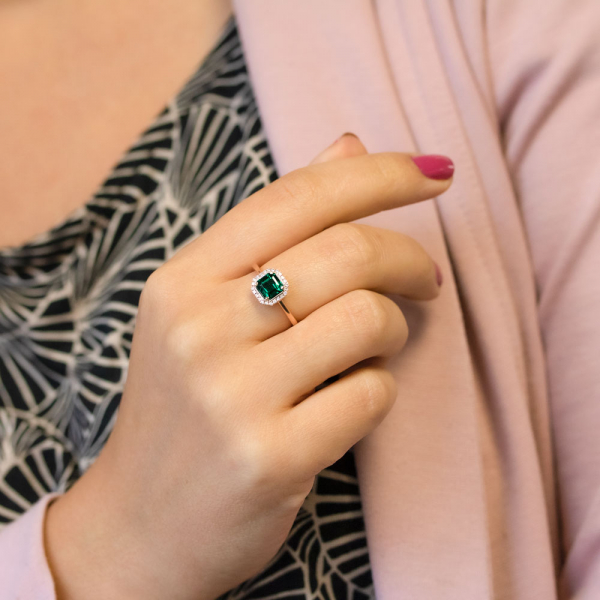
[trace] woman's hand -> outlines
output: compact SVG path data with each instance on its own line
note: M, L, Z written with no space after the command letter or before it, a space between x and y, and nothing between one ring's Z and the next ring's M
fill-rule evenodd
M373 213L427 199L446 191L451 180L427 179L406 153L367 154L358 139L346 135L305 168L290 173L245 200L151 275L141 297L124 396L115 428L98 459L73 488L49 506L46 529L47 551L60 600L106 598L195 600L212 599L261 571L282 546L317 473L333 463L380 423L396 398L396 383L382 361L403 349L409 331L399 306L383 294L397 294L420 301L438 296L435 263L413 238L394 232L349 222ZM281 270L291 285L285 303L300 322L292 328L279 307L261 305L251 293L252 263ZM339 380L315 392L315 387L338 373Z

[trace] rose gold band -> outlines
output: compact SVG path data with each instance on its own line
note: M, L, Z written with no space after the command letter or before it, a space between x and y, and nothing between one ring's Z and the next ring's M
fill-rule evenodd
M282 300L281 300L276 303L281 307L281 308L293 326L297 324L297 320L296 319L284 304ZM253 263L252 268L258 273L262 272L261 271L260 267L255 263Z

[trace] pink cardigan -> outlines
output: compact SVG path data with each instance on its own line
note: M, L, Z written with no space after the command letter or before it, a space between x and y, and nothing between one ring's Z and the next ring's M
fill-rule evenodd
M401 231L418 239L442 267L445 279L440 297L428 304L399 300L410 325L410 341L393 365L400 389L395 407L377 430L354 447L377 600L596 599L600 597L600 313L600 46L600 2L596 0L414 0L303 0L299 2L236 0L237 19L266 132L280 175L303 165L344 131L357 132L370 151L398 150L448 154L457 165L453 185L442 197L368 218L364 221ZM0 598L54 598L42 545L43 501L0 534Z

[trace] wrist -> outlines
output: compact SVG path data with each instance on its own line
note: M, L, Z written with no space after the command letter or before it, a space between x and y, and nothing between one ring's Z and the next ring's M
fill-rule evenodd
M120 516L107 487L102 485L101 465L95 463L86 474L67 492L50 503L47 509L44 530L45 546L48 563L55 583L57 600L92 600L109 598L133 600L142 599L152 599L157 588L145 568L145 559L133 532Z

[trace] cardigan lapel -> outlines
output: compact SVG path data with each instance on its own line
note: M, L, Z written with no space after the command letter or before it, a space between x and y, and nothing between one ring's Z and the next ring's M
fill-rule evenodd
M490 91L480 87L486 76L481 61L470 62L448 1L412 2L366 0L281 2L236 0L235 8L246 59L269 143L280 175L302 166L344 131L355 131L370 152L395 151L448 154L456 164L454 183L444 196L370 217L361 222L401 231L417 239L441 267L445 278L439 298L419 303L396 297L410 325L410 341L391 365L399 386L398 401L379 427L354 447L376 594L378 600L494 598L554 597L552 553L554 549L552 478L541 347L536 331L525 325L534 313L532 277L523 233L498 139ZM471 50L477 50L477 31L463 20L460 25L471 29ZM530 413L530 402L537 403L535 420Z

